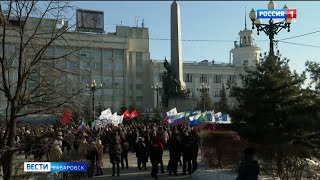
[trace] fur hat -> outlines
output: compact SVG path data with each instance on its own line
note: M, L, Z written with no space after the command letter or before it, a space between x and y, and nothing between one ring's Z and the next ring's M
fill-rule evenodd
M54 145L55 146L56 145L60 145L60 144L58 140L54 140L53 146Z

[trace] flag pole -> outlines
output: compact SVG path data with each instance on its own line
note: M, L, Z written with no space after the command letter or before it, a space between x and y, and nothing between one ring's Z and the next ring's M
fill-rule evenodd
M137 125L135 121L134 122L133 118L131 118L132 121L137 128Z

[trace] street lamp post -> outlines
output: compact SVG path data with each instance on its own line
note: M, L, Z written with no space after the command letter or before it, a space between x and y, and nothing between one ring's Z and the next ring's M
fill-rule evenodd
M207 85L206 86L203 82L202 85L198 88L197 89L201 94L203 101L202 100L203 104L203 113L205 110L205 96L207 92L210 88L211 87Z
M93 110L92 122L94 122L95 116L95 92L100 89L102 88L102 84L101 83L99 87L95 81L94 79L91 84L92 85L88 85L87 83L86 88L89 89L91 92L92 90L92 112Z
M151 88L155 90L157 93L157 108L158 110L159 102L159 92L162 87L157 83L156 86L151 86Z
M273 45L274 39L274 35L276 35L283 29L287 29L288 32L290 32L290 25L292 21L292 19L290 18L286 18L285 20L275 23L273 19L272 18L270 19L268 24L264 24L260 22L262 21L258 18L256 12L253 8L249 14L249 16L252 21L252 28L253 30L256 25L257 31L257 35L261 34L259 32L263 31L268 37L269 35L270 45L269 55L274 55L274 49ZM275 8L275 5L273 1L271 0L268 5L268 9L272 10L273 9ZM285 10L288 10L288 7L286 5L282 8Z

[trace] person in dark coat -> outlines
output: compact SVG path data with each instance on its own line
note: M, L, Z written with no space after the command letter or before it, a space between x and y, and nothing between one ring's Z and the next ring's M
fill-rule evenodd
M260 167L257 160L256 161L254 150L253 148L246 148L244 151L244 159L241 161L239 170L238 175L236 180L258 180L258 176L260 173Z
M123 170L124 168L124 162L126 166L126 169L128 169L128 153L130 150L130 146L128 142L124 139L122 139L122 143L121 144L122 148L121 159L121 166Z
M158 140L159 141L160 141L162 145L161 148L162 146L161 150L161 160L160 161L161 173L165 173L164 168L163 162L163 158L162 157L163 157L164 143L162 140L162 134L160 133L158 133L156 137Z
M89 161L88 175L89 177L93 177L94 170L96 165L96 163L99 157L98 156L98 152L96 144L93 142L91 142L89 147L88 150L87 158Z
M137 162L139 170L141 170L141 164L142 166L146 171L147 169L146 164L148 160L148 152L146 144L144 142L143 138L140 137L138 142L136 146L136 152Z
M194 140L194 146L192 148L192 155L191 160L193 168L192 170L193 172L197 170L198 166L197 161L198 156L199 142L199 137L196 130L192 130L191 133Z
M186 131L182 142L183 147L182 151L183 155L183 175L186 175L186 165L188 165L188 172L190 176L192 174L191 167L191 160L193 153L193 148L195 144L194 141L193 137L190 135L188 131Z
M120 176L120 170L119 166L121 159L122 148L120 142L120 138L117 133L114 133L113 137L113 141L112 144L109 145L109 152L110 162L112 165L112 176L115 176L115 170L117 167L117 176Z
M169 139L168 146L170 158L168 165L169 175L173 174L171 173L173 172L175 176L179 174L177 174L178 165L181 155L181 141L179 135L180 134L176 131L175 130L172 134L172 137Z
M159 137L155 136L153 139L153 140L150 151L150 158L152 166L152 170L151 175L153 178L158 179L158 165L161 163L162 159L163 150L163 146Z

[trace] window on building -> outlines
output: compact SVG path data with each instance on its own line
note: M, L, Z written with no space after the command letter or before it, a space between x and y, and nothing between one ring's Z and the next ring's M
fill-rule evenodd
M234 83L235 81L235 76L233 75L228 75L228 82L230 83Z
M99 62L94 62L94 69L97 70L101 70L101 63Z
M55 50L55 55L56 57L60 57L64 56L64 48L60 47L57 47Z
M76 62L70 62L70 69L74 70L78 70L79 68L79 64Z
M103 51L103 58L106 59L113 59L113 51L111 50L107 50L109 49Z
M214 83L221 83L221 75L214 75Z
M89 80L89 76L85 75L81 75L80 77L80 81L84 83L87 83Z
M113 70L113 64L111 63L105 62L104 65L104 70L108 70L109 71Z
M143 84L136 84L136 89L138 90L142 90L143 88Z
M90 67L90 62L85 60L80 60L80 66L79 64L80 68L81 69L89 69Z
M104 94L110 96L114 95L113 94L113 89L104 89Z
M60 69L64 69L65 67L65 62L61 60L56 60L55 63L55 68Z
M188 82L192 82L192 74L185 74L185 80L183 81Z
M201 74L200 77L200 83L207 83L208 82L208 78L207 74Z
M164 73L159 73L159 82L163 82L163 77Z
M102 78L102 76L95 76L94 78L95 82L96 80L97 86L100 86L101 83L103 83Z
M45 51L45 56L49 57L53 57L54 55L54 49L52 48L47 48Z
M136 64L137 66L140 65L138 66L142 65L142 52L136 52Z
M124 58L124 50L115 50L115 60L123 60Z
M116 64L115 67L115 71L122 72L123 72L124 68L122 64Z
M244 66L248 66L248 60L244 60Z
M123 85L124 81L124 77L115 77L115 85L118 85L119 86Z
M220 97L221 95L221 90L220 89L216 89L215 91L214 89L214 97Z
M103 77L103 83L106 85L112 85L112 77Z
M98 60L102 59L101 58L101 51L99 50L91 50L91 53L92 57L93 57Z
M87 49L84 48L80 49L80 53L79 51L80 56L87 56Z
M125 96L124 95L124 89L117 89L117 95L121 97Z
M136 78L138 79L142 79L143 77L143 72L137 71L136 74Z

